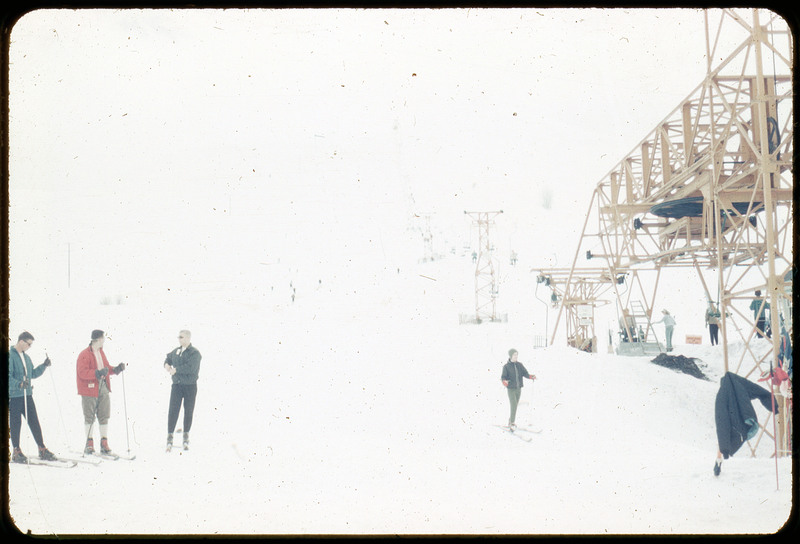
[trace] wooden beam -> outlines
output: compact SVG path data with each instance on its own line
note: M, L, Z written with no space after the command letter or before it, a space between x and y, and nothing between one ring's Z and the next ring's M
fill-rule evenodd
M606 206L600 206L600 212L604 214L614 214L618 213L623 214L628 214L632 215L640 213L647 213L652 208L653 204L616 204L618 205Z
M684 166L689 167L694 163L693 159L694 153L693 139L694 131L692 126L691 111L691 103L683 103L682 110L683 134L684 159Z
M753 196L753 191L745 190L735 190L731 191L721 191L716 195L725 206L730 206L732 202L749 202ZM793 189L770 189L770 194L774 203L793 202ZM764 191L756 189L754 201L760 201L764 195Z

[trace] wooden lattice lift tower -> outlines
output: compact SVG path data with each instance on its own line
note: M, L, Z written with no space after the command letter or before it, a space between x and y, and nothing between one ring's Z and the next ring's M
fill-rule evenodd
M475 277L475 298L476 302L475 321L479 323L486 321L498 321L496 306L496 300L498 292L496 270L493 247L490 238L490 229L495 224L494 218L504 212L500 211L487 212L463 212L471 217L477 226L479 239L476 262Z
M720 341L726 371L758 379L788 365L784 343L792 337L793 227L793 98L792 75L794 49L789 28L776 13L760 10L705 10L707 74L702 83L601 180L594 191L568 279L563 289L563 301L569 300L580 287L573 279L582 268L578 263L579 255L592 260L592 266L603 268L598 277L614 278L633 270L655 273L650 300L654 300L661 270L670 267L696 268L709 302L717 305L720 317ZM764 424L756 440L756 446L764 434L776 439L778 456L791 452L791 410L787 409L787 395L791 396L791 384L785 380L773 390L782 407L777 423ZM620 310L633 313L632 300L624 301L615 289ZM553 340L563 311L572 314L574 307L561 304L554 329ZM734 358L729 350L730 341L740 341L744 348ZM759 291L769 307L759 302L755 291ZM716 280L706 282L704 269ZM722 50L723 44L733 44L730 50ZM715 66L711 59L723 59Z

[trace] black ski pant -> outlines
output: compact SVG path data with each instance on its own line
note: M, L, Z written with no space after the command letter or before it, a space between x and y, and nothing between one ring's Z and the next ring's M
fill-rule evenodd
M27 422L37 446L44 447L42 433L34 401L30 396L25 395L24 397L9 398L10 434L13 448L18 448L20 444L21 424L22 417L26 416Z
M184 418L183 423L183 432L188 433L191 429L197 391L197 384L172 384L169 403L168 422L168 433L173 433L177 422L182 403L183 405Z
M712 346L718 344L718 330L719 326L716 324L709 324L709 331L711 344Z

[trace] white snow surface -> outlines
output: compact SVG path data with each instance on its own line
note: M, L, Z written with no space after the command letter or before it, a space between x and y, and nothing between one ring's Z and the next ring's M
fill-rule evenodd
M9 511L19 531L37 534L178 534L253 535L298 534L681 534L772 533L782 529L792 510L793 487L791 458L771 459L773 444L766 436L752 456L747 444L713 476L712 469L717 449L713 406L723 368L721 347L676 344L676 353L699 358L708 382L650 363L651 357L623 357L608 353L607 342L593 355L563 345L534 349L530 340L544 309L532 296L535 275L524 255L517 267L506 267L497 309L509 315L508 322L459 325L458 315L474 308L473 265L469 256L451 255L433 262L404 262L399 266L364 260L349 268L345 259L324 276L300 273L286 262L272 265L269 282L248 289L188 284L181 290L143 290L118 304L98 303L96 294L68 289L39 316L36 308L12 321L12 330L32 322L37 340L30 352L37 365L48 353L54 364L33 385L47 446L57 455L81 449L83 427L74 374L75 360L91 328L103 328L111 335L104 348L112 364L126 362L128 370L112 379L111 445L118 453L135 453L135 461L105 461L98 467L82 464L67 470L12 464L9 468ZM164 452L169 379L161 365L181 328L189 328L203 357L190 451ZM507 422L508 400L499 378L510 347L537 379L525 384L516 423L543 429L526 443L495 426ZM35 443L23 426L22 450L35 455ZM289 281L298 292L294 303L289 298ZM762 423L768 413L755 402Z
M721 347L709 347L703 326L706 297L698 277L667 269L661 277L654 310L669 309L676 318L675 353L700 358L708 382L655 365L648 358L610 355L605 329L617 321L612 304L597 309L598 354L581 353L566 346L563 321L551 347L534 349L536 336L552 331L557 312L542 302L551 293L535 282L540 267L570 267L595 182L706 75L703 10L566 9L472 10L34 10L15 25L9 56L9 313L11 339L26 329L37 338L29 352L37 365L48 355L54 363L33 385L46 445L58 456L83 448L84 432L74 364L94 328L108 332L105 351L111 363L129 365L113 382L110 445L137 458L62 469L8 465L9 512L19 530L39 535L512 534L727 534L776 532L788 521L793 505L792 460L770 458L775 444L768 438L741 449L715 478L714 400L724 367ZM203 355L190 451L164 452L170 380L161 364L185 328ZM465 212L503 210L492 230L500 286L497 310L508 322L459 325L459 315L474 313L477 229ZM499 375L511 347L538 380L526 383L516 423L543 429L527 443L496 427L508 419L508 400ZM35 456L35 443L25 426L21 447ZM684 345L688 334L703 334L704 345ZM744 350L731 333L731 361ZM711 291L718 285L716 270L705 270ZM422 244L428 217L433 247ZM430 249L442 259L420 263ZM509 265L510 250L519 252L519 264ZM762 424L768 413L755 403Z

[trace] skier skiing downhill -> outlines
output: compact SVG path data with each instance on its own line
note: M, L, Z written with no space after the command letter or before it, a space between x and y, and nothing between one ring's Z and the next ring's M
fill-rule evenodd
M510 414L508 427L512 429L516 427L515 421L516 411L521 395L521 389L523 386L523 378L535 380L536 376L529 373L522 363L518 362L518 354L517 350L513 348L509 350L509 359L502 369L501 379L502 383L507 389L510 405Z

